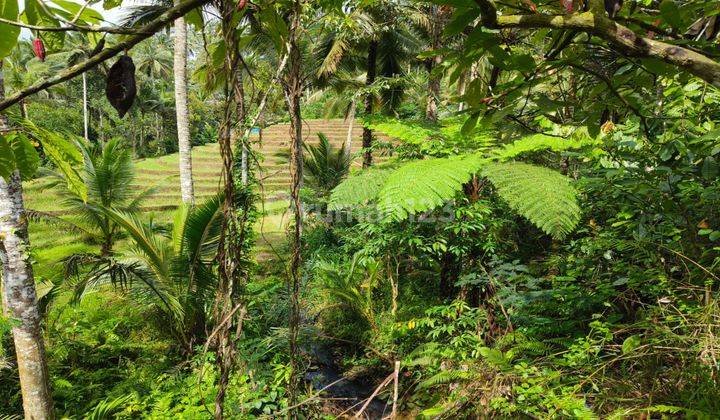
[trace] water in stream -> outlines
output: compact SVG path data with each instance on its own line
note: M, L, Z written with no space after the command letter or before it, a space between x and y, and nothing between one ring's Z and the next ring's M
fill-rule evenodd
M323 396L335 399L334 404L346 411L344 416L351 417L357 413L365 403L366 399L374 392L375 386L362 382L343 378L342 373L333 359L329 349L317 343L310 352L314 362L312 369L306 373L305 378L317 391L327 387L323 392ZM390 414L392 406L376 397L370 403L363 413L364 417L370 419L381 419Z

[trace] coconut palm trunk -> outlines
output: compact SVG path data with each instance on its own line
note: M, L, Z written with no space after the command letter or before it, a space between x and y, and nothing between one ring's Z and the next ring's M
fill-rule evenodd
M88 110L87 87L87 79L86 72L82 72L83 94L83 112L84 134L84 138L87 142L89 138L88 131L89 120L88 119Z
M3 268L2 277L3 308L6 315L18 322L12 327L25 419L43 420L54 418L49 383L49 377L42 333L40 326L41 315L37 305L35 284L32 267L29 258L29 241L20 174L16 171L6 180L0 177L0 255L0 262ZM8 130L7 119L0 113L0 134ZM0 66L0 100L4 99L4 85Z
M174 41L174 63L173 68L174 76L175 102L177 125L181 196L183 203L194 205L194 192L192 170L192 150L190 138L189 123L189 116L187 100L187 28L183 16L174 21L175 36ZM176 0L175 5L180 2Z

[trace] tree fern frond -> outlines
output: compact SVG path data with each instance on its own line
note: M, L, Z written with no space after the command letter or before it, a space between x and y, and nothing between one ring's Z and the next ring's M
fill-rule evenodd
M482 175L490 180L496 188L499 196L514 210L537 226L545 232L558 239L563 238L574 229L580 219L580 209L577 202L576 191L570 184L568 178L547 168L516 162L514 163L494 163L485 165L482 171Z
M404 165L390 174L378 195L378 207L387 217L396 220L406 219L410 215L426 211L441 205L453 197L479 168L484 160L474 155L472 156L455 156L447 158L419 160Z
M371 116L363 117L363 125L368 128L381 132L389 136L404 142L414 144L419 144L435 136L439 135L439 131L430 125L418 122L409 122L383 116Z
M474 376L471 372L467 371L457 370L445 370L447 371L442 371L419 383L418 389L425 389L433 387L438 385L461 381L464 381L470 379Z
M377 167L364 170L358 175L348 177L346 180L333 189L329 202L329 210L338 210L355 206L364 205L373 200L375 200L390 174L394 171L395 168L389 167Z
M537 151L548 150L557 152L566 150L579 149L585 147L599 144L599 140L580 133L579 134L566 138L541 134L535 134L523 137L512 143L506 145L492 153L491 157L500 160L506 160L514 158L523 154Z

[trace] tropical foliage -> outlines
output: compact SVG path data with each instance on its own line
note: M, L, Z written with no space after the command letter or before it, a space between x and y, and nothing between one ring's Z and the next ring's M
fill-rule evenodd
M191 0L134 5L112 0L83 3L72 0L0 0L0 256L2 304L0 331L0 418L216 418L581 418L720 418L720 332L720 105L719 16L716 2L681 0L555 2L472 0L401 1Z

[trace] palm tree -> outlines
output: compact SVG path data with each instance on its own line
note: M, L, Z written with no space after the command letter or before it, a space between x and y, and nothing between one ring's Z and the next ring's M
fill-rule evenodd
M350 166L350 161L345 151L344 145L339 149L335 149L330 143L326 135L322 133L318 133L319 141L318 145L303 144L305 153L304 162L304 177L305 183L317 192L324 197L329 195L330 191L338 185L348 175Z
M223 197L218 195L195 207L184 205L178 208L174 214L172 230L169 235L160 233L151 225L142 223L134 213L110 208L103 209L103 213L126 234L130 242L128 250L117 255L101 256L75 255L66 260L66 277L78 279L74 286L76 302L91 291L106 285L110 285L131 297L150 306L154 310L160 325L180 342L184 352L191 353L194 345L203 339L211 305L217 285L217 275L213 267L222 225L223 215L221 209Z
M411 51L416 51L416 42L401 20L396 18L399 5L384 1L359 6L353 9L343 9L344 19L340 19L341 24L327 35L320 43L315 54L319 59L320 64L317 74L321 82L331 78L340 71L365 71L364 115L369 116L375 112L375 106L378 101L386 111L399 105L402 95L402 88L397 85L380 90L379 94L372 88L378 78L394 78L404 74L402 63L412 56ZM369 127L363 127L363 167L372 165L372 154L373 132Z
M68 35L67 40L74 47L67 52L68 56L67 61L68 65L73 65L89 57L92 51L90 48L90 43L91 37L80 33L72 33ZM83 97L83 117L84 137L85 141L89 141L89 124L88 101L87 72L83 72L82 75Z
M181 196L183 203L194 204L194 190L192 170L192 146L190 138L189 115L187 94L188 90L187 67L187 27L184 17L181 16L174 21L174 29L173 69L176 119L178 138L179 162ZM131 7L123 22L124 26L136 26L146 23L165 11L172 5L173 1L163 0L156 0L154 4ZM174 4L178 4L180 0L175 0Z
M434 122L438 122L438 106L441 90L442 75L439 71L438 67L442 62L442 55L436 53L443 45L443 31L451 16L452 8L431 4L429 5L422 5L415 9L409 9L408 17L413 23L415 28L419 35L418 38L422 39L430 51L436 52L433 56L425 59L424 64L428 74L427 91L427 99L425 117L428 121Z
M133 184L135 176L133 169L131 153L123 147L118 140L111 140L101 150L96 146L79 144L84 157L83 180L87 188L87 200L76 191L68 188L59 189L64 205L71 215L76 216L79 220L62 219L101 245L100 255L107 256L111 254L115 243L121 234L120 228L105 210L112 208L131 214L138 211L142 202L155 192L152 188L136 193ZM65 175L58 173L49 173L58 180L49 186L66 183Z
M175 104L177 120L180 180L182 201L192 205L194 201L194 194L192 170L192 150L190 138L189 118L187 92L188 87L187 80L187 27L182 16L175 20L174 27L175 32L173 69L175 88ZM175 0L175 4L179 4L179 0Z

